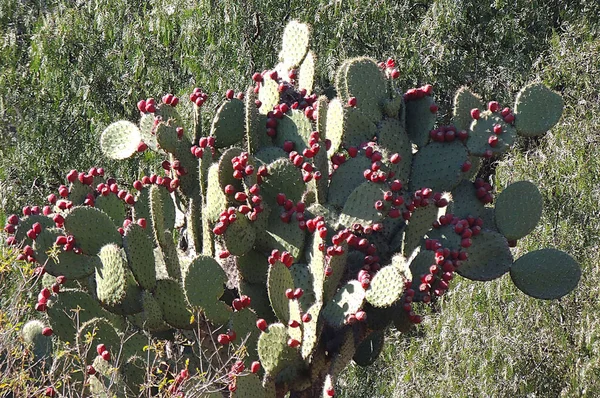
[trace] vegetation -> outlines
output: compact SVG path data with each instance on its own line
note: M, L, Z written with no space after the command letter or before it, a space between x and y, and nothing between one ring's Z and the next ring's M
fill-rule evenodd
M380 371L351 369L341 383L344 396L425 396L504 395L593 396L598 394L597 318L594 303L597 281L597 174L595 139L598 77L597 4L580 2L496 2L492 4L440 1L432 3L404 2L359 5L344 3L305 5L290 3L290 7L256 4L243 8L234 3L222 5L176 3L134 4L108 1L91 3L5 3L0 8L0 19L5 38L2 48L2 140L3 205L10 212L62 183L62 170L103 163L96 144L99 133L110 121L120 118L133 120L136 100L160 92L186 93L195 85L215 94L208 106L215 106L226 87L244 87L251 72L272 64L285 17L303 20L315 26L313 45L319 57L320 84L327 87L340 60L352 55L369 55L381 60L394 55L400 67L402 88L433 82L440 93L451 93L465 82L486 99L493 92L505 104L525 82L538 78L563 95L567 105L561 122L541 141L525 138L498 166L494 184L501 189L513 180L528 179L538 182L546 203L542 221L531 237L519 242L519 250L529 250L552 245L575 255L585 270L580 288L557 304L523 299L505 279L482 286L461 280L436 309L444 316L428 315L421 329L407 340L400 338L374 366ZM5 276L14 286L20 283L22 263L5 262ZM131 181L137 165L129 164L120 169L111 167L109 171ZM18 323L15 309L6 329L13 337ZM157 167L150 156L140 167L149 172ZM451 97L437 99L442 109L449 109ZM2 377L19 380L13 368ZM14 303L18 296L3 297L3 309L10 299ZM74 144L82 151L63 151ZM255 29L256 14L263 29Z

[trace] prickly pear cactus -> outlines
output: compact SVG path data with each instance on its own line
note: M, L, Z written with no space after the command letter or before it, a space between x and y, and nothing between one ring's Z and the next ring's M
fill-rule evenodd
M178 98L168 93L159 104L152 98L138 102L141 118L139 125L120 120L105 129L99 144L108 158L123 159L151 149L165 157L160 175L145 176L131 184L135 194L118 186L114 179L104 179L102 169L69 173L57 196L50 194L48 206L23 209L25 217L10 217L5 230L11 234L10 243L23 245L22 259L36 263L56 280L40 297L35 309L44 312L59 339L77 344L111 344L91 364L114 373L93 377L92 392L121 395L133 389L131 372L147 365L141 344L129 346L116 360L117 345L134 331L158 338L176 330L188 337L194 330L215 338L215 344L205 346L189 340L193 352L208 350L227 355L227 345L244 343L246 355L231 368L228 389L232 397L301 397L334 396L337 376L352 360L365 367L377 358L384 343L384 330L393 325L403 332L423 319L416 311L446 293L456 275L483 282L508 274L523 293L543 299L557 299L575 288L582 272L573 257L553 249L543 249L515 259L510 247L534 229L542 213L542 197L533 183L521 180L505 188L498 196L490 183L475 177L482 161L505 153L519 136L541 135L558 121L563 108L560 96L539 84L528 85L520 92L512 108L483 100L463 86L456 94L451 125L439 124L434 91L431 85L400 91L395 81L399 74L392 59L379 63L365 56L343 62L335 77L335 99L312 93L316 58L309 48L310 28L296 21L286 27L279 63L273 70L252 76L255 86L236 96L230 89L207 129L202 129L201 110L208 95L197 88L191 94L193 125L184 125L177 109ZM170 386L170 393L182 390L181 376ZM63 290L65 279L77 284ZM198 364L198 356L190 353L188 359Z

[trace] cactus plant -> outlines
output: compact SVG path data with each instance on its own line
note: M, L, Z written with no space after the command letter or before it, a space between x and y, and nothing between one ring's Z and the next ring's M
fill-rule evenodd
M230 93L215 113L208 135L203 135L201 112L207 95L197 88L189 97L193 104L193 126L185 125L176 107L179 100L172 95L138 102L141 118L139 125L120 120L105 129L99 143L109 159L123 159L149 149L165 156L165 175L145 176L132 184L137 197L119 187L114 179L104 180L102 169L68 173L69 187L62 187L40 214L30 208L6 226L11 244L23 244L22 258L37 263L50 275L77 281L77 286L57 292L37 303L62 341L76 342L94 326L93 341L112 344L136 332L163 338L176 329L184 337L197 330L216 339L218 346L195 345L187 359L198 364L198 350L226 352L225 345L244 343L246 356L232 368L229 386L230 396L275 397L329 397L335 395L335 380L352 359L363 367L375 361L384 343L384 330L392 324L402 332L423 320L415 311L446 293L456 273L471 280L487 281L509 273L516 286L526 294L543 299L557 299L577 287L581 268L568 254L547 248L514 259L510 247L535 228L542 211L542 197L532 182L514 182L497 196L489 183L475 178L480 162L506 152L518 136L540 135L557 123L563 109L560 96L536 82L520 91L512 110L492 101L487 105L464 86L455 95L452 125L436 125L438 108L431 85L400 91L394 62L380 63L365 57L344 61L336 75L334 99L313 93L315 55L309 49L310 27L293 21L285 29L279 64L272 70L252 77L257 85L236 98ZM121 367L113 369L109 355L92 358L94 368L111 371L90 376L92 393L124 395L134 390L147 357L138 343L121 352ZM185 250L175 244L174 235L181 235ZM73 322L72 310L79 307L78 325ZM176 222L176 214L183 214L183 222ZM176 381L172 393L183 387Z

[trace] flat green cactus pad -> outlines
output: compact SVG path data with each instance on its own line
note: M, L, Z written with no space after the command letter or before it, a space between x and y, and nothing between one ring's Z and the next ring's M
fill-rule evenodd
M82 253L90 255L96 255L104 245L111 243L121 245L122 238L114 224L107 214L96 208L85 206L80 207L76 207L65 217L64 226L65 230L76 238L76 245L81 248Z
M119 160L128 158L138 151L137 149L142 137L141 136L140 129L134 124L128 121L123 120L112 123L102 133L100 139L101 148L104 155L112 159Z
M411 287L415 292L415 301L420 301L422 295L419 290L419 286L421 283L420 279L422 275L429 273L429 269L431 265L435 264L435 255L433 251L423 249L418 246L411 254L407 262L409 266L412 277L412 283ZM404 311L401 308L400 311Z
M221 212L227 208L228 203L228 199L219 183L218 175L219 173L219 164L215 163L210 167L208 171L207 184L206 205L203 212L203 217L212 222L217 222Z
M468 258L458 267L457 272L462 276L471 280L486 281L495 279L508 272L512 263L513 259L508 243L502 235L496 232L486 230L482 230L480 234L472 237L472 244L467 250Z
M564 106L564 102L561 95L551 90L542 84L538 83L532 83L522 89L517 95L514 108L515 116L515 127L520 135L529 137L543 134L555 125L560 119Z
M543 199L539 189L532 183L528 181L520 181L510 185L505 189L501 193L497 198L495 208L496 225L500 232L509 240L514 240L522 238L528 234L534 229L542 215Z
M277 249L281 251L287 251L295 258L299 257L304 247L305 232L298 227L298 222L294 216L289 223L281 222L279 207L277 207L275 211L271 211L267 219L268 223L266 229L262 229L257 226L255 228L257 234L255 242L257 247L265 251L270 250Z
M185 127L183 121L176 108L170 105L164 103L160 103L157 107L155 114L157 116L165 123L166 123L173 127Z
M224 271L218 263L212 257L206 256L199 256L192 261L184 275L183 282L186 297L189 303L193 307L198 307L203 309L210 314L216 311L211 311L222 295L224 291L224 285L227 281L227 277Z
M364 113L359 109L350 107L345 109L344 114L344 129L342 141L343 145L347 148L353 146L359 147L366 142L370 141L377 135L377 127L373 121Z
M146 113L141 116L139 123L139 127L140 131L141 139L151 150L156 151L158 150L158 146L154 129L155 114Z
M224 102L217 111L213 120L210 135L215 138L215 148L222 148L230 146L243 140L245 132L245 109L244 102L236 98Z
M349 248L347 242L342 242L340 246L343 248L343 254L334 256L326 256L327 265L332 268L332 274L325 277L323 288L323 299L325 303L334 296L342 279L346 272L347 266L347 261Z
M269 265L267 256L256 250L251 250L242 256L238 256L236 259L236 265L243 279L251 283L266 283Z
M101 248L98 255L101 261L101 266L96 268L96 293L99 301L106 307L114 312L126 314L133 314L142 310L139 298L140 290L131 271L128 266L124 251L116 245L112 244L107 244Z
M336 169L333 173L329 184L328 201L329 204L341 208L343 207L351 193L359 186L365 182L365 179L363 175L364 170L370 169L372 161L362 154L360 154L354 158L350 158Z
M436 192L441 192L450 191L459 184L463 177L461 169L464 162L468 160L468 152L464 145L458 141L454 141L448 143L432 142L420 149L413 157L411 178L409 186L411 191L417 190L426 187L430 188Z
M559 250L547 248L527 253L514 262L510 269L511 279L517 288L531 297L548 300L553 299L557 299L571 292L577 285L581 276L581 269L576 260L569 255Z
M384 343L384 334L382 330L373 332L357 346L356 351L353 357L354 362L358 365L363 367L371 365L378 357L382 350Z
M153 290L156 284L156 273L155 264L156 262L153 250L154 246L146 231L138 225L133 223L126 229L123 244L127 258L127 262L138 284L144 289L149 290Z
M315 70L315 56L312 51L308 51L299 69L298 86L301 89L306 89L309 95L312 93L313 89Z
M375 124L382 118L382 107L384 100L388 97L387 89L387 85L383 75L376 62L369 58L363 57L351 60L345 71L345 85L347 89L348 98L342 98L346 101L353 96L357 99L357 108Z
M49 323L56 335L65 342L75 342L76 326L75 319L82 324L94 318L106 318L116 329L122 329L124 325L122 318L103 309L93 297L85 292L78 290L65 289L58 295L52 298L49 302L47 313Z
M283 118L278 121L277 130L277 134L273 141L278 147L283 147L286 140L294 143L294 150L301 154L303 150L307 148L310 135L313 130L310 120L304 115L304 112L297 110L291 110L283 116Z
M117 368L112 366L110 362L104 360L101 356L96 356L92 364L96 371L96 373L88 378L90 392L94 398L127 398L127 387L124 382L122 375Z
M270 324L267 330L260 335L258 342L258 351L261 364L268 375L274 376L285 367L298 361L299 357L297 349L289 347L287 344L288 339L287 326L280 323Z
M359 186L352 192L348 198L340 215L339 223L350 229L356 223L363 226L372 225L383 220L386 211L381 212L375 208L375 202L383 199L384 192L380 185L367 181Z
M313 276L307 264L299 263L295 263L289 268L296 288L303 288L304 293L300 299L298 299L302 311L306 311L316 300L314 290L314 283Z
M287 158L288 154L281 148L273 146L266 146L259 151L255 156L259 160L263 162L264 164L268 164L273 162L278 159L283 158Z
M386 148L388 156L395 153L399 154L401 158L400 162L396 164L392 164L388 159L384 159L386 164L395 175L395 178L404 182L408 181L410 174L412 162L412 145L403 124L396 119L390 118L381 121L378 126L378 143L381 147Z
M322 316L329 325L340 329L345 323L346 317L351 314L354 314L361 309L365 298L365 291L359 282L354 280L341 287L331 300L326 304L321 313Z
M514 127L504 121L499 114L488 111L483 111L480 115L479 119L472 122L470 129L469 137L466 143L471 155L479 156L483 156L487 150L491 150L493 154L500 154L506 152L514 143L517 133ZM490 145L489 141L491 137L497 137L498 140L494 147ZM494 126L501 125L501 134L494 134Z
M160 122L155 129L157 141L160 147L167 152L175 154L174 153L178 152L178 148L180 145L176 128L175 126Z
M269 299L274 312L281 322L287 322L290 320L289 301L285 294L286 290L295 288L291 272L284 264L278 261L270 267L268 275L268 284L267 284Z
M260 331L256 326L257 318L256 314L249 308L245 308L240 311L236 311L231 314L229 325L229 329L236 331L236 340L233 342L240 345L243 341L247 351L247 355L245 359L246 365L248 366L258 357L257 348L257 344Z
M309 252L310 256L307 255L308 265L313 281L313 291L315 295L315 302L322 302L323 300L325 274L324 276L325 262L325 253L318 248L320 244L323 240L315 234L311 239L311 244Z
M439 210L435 205L431 204L426 207L422 207L415 209L409 221L404 233L404 240L403 253L411 253L416 247L420 245L424 235L432 228L432 223L438 219L438 214Z
M237 220L229 225L226 231L223 235L223 239L226 247L232 255L241 256L250 251L254 245L256 237L256 233L255 229L246 216L238 212L237 213Z
M428 143L430 138L429 133L434 127L437 116L436 114L431 112L430 107L435 104L432 96L425 96L419 99L411 100L406 102L406 132L413 143L419 148L423 147Z
M136 326L144 330L155 331L164 331L171 328L165 323L161 307L158 302L150 292L146 291L142 291L141 296L142 312L129 316L128 319Z
M235 384L237 388L232 392L230 394L230 398L270 398L267 394L257 374L249 374L242 376L235 376Z
M62 275L69 279L78 279L86 277L90 275L94 272L94 267L98 265L96 256L79 255L70 250L66 252L59 249L57 256L51 255L53 247L57 237L63 234L61 230L54 228L49 229L44 229L36 239L33 246L35 259L41 264L45 264L45 270L49 275L58 276Z
M154 229L155 239L159 242L164 242L165 231L172 231L174 227L176 214L175 206L168 191L164 186L152 185L149 192L150 200L150 212Z
M283 35L282 49L279 55L285 66L289 69L300 65L308 50L310 35L310 29L308 25L294 21L290 21L284 30Z
M381 269L373 278L369 287L366 291L366 300L372 305L376 307L389 307L399 299L404 291L404 285L407 280L406 275L402 272L400 268L393 266L386 266Z
M176 328L183 329L190 329L194 327L191 321L191 314L187 308L184 292L180 284L176 281L169 279L163 279L157 281L156 287L154 293L154 297L157 301L162 309L164 320L170 325Z
M344 106L338 98L331 100L328 107L326 119L326 136L331 142L330 148L327 152L329 157L337 151L342 143L344 132Z
M77 332L76 339L76 343L81 353L87 353L85 363L92 363L97 354L95 349L98 344L103 343L116 360L119 353L121 345L121 338L113 326L104 318L94 318L82 324Z
M296 203L300 200L305 190L306 186L302 179L301 171L292 163L287 159L278 159L267 166L269 175L263 179L261 190L263 198L274 208L278 208L276 201L277 194L284 193L286 197Z
M104 212L109 216L117 228L122 226L124 220L126 215L125 203L114 194L112 193L104 197L103 195L96 198L95 203L95 207Z
M253 87L249 87L245 94L245 129L248 152L251 154L256 154L260 149L262 147L270 144L271 140L266 134L266 127L265 129L266 120L262 120L261 115L264 119L264 115L260 114L255 102L258 98L254 91Z
M425 236L425 239L435 239L439 240L444 248L448 248L451 250L457 250L461 248L461 236L455 233L453 225L447 225L439 228L430 230Z
M466 87L463 86L456 91L453 103L453 115L452 122L458 131L469 130L473 119L471 116L471 110L475 108L479 109L481 111L485 110L485 105L480 97L471 91Z
M40 320L29 320L23 327L21 331L23 338L28 347L34 354L36 362L40 360L40 364L45 361L51 362L53 351L53 340L42 334L43 329L45 326Z
M484 214L485 205L477 198L476 193L477 190L472 181L464 180L451 191L451 199L448 206L447 211L460 219L465 218L470 215L474 217L480 217Z
M308 360L313 353L317 345L323 324L319 320L319 316L322 306L321 302L315 302L305 313L310 315L310 322L303 322L303 336L301 348L301 355L304 360Z
M39 222L43 229L51 228L55 227L55 224L51 218L46 216L40 215L32 215L30 216L26 216L21 219L14 235L17 242L30 245L33 245L33 241L28 238L26 234L28 230L32 228L33 224Z
M264 76L264 80L261 86L258 94L258 98L262 104L259 110L260 113L265 115L273 110L273 107L279 103L280 95L278 89L278 83L274 80L273 80L268 76ZM265 133L266 135L266 128Z

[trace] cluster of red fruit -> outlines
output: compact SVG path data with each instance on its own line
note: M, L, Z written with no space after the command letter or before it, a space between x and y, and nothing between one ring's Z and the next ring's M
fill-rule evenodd
M145 186L153 184L165 187L169 193L173 192L179 187L180 183L179 178L172 178L168 176L161 176L154 174L148 176L144 176L139 180L134 181L133 188L139 191L143 190Z
M211 149L211 153L214 154L216 149L214 148L215 142L215 137L200 137L198 145L193 145L190 149L191 153L197 158L202 158L207 147Z
M201 107L205 102L208 98L208 95L201 90L201 89L197 87L193 89L193 90L189 97L190 101L196 105L197 107Z
M422 99L426 96L433 96L433 86L429 84L418 88L412 88L406 91L403 95L403 97L406 102L416 100ZM433 113L437 112L437 107L435 110L430 108Z
M289 160L297 167L301 169L304 183L307 183L313 179L318 180L322 177L320 170L314 171L314 165L306 159L311 159L318 154L321 148L321 144L319 143L320 135L318 131L314 131L310 133L309 142L310 147L303 150L301 154L294 150L295 144L291 141L285 141L283 147L284 151L288 153ZM326 148L330 147L330 141L328 146L326 142Z
M280 216L281 221L285 223L290 223L292 218L295 213L295 217L299 224L299 228L303 230L306 228L305 212L306 208L305 203L301 202L294 203L292 200L288 199L284 193L278 193L276 197L276 202L282 209Z
M466 130L457 131L456 127L452 125L447 126L441 126L435 129L431 130L429 134L432 141L439 142L452 142L457 138L462 141L464 141L468 138L469 134Z
M53 283L50 289L46 288L43 288L38 295L38 299L35 306L35 310L43 312L47 310L47 304L52 294L58 294L60 291L60 286L66 282L66 278L63 276L58 276L55 283ZM50 336L53 332L51 328L47 327L43 329L42 334L46 336Z
M396 63L394 59L392 58L388 58L386 62L382 61L378 63L379 68L385 73L386 77L387 77L394 80L400 77L400 73L396 67Z
M476 189L476 195L479 201L485 204L493 203L492 189L491 185L481 178L478 178L474 181L474 185Z
M294 261L293 257L289 252L285 251L281 252L277 249L273 249L269 257L268 258L268 264L273 265L278 261L282 262L287 268L289 268L293 265Z

